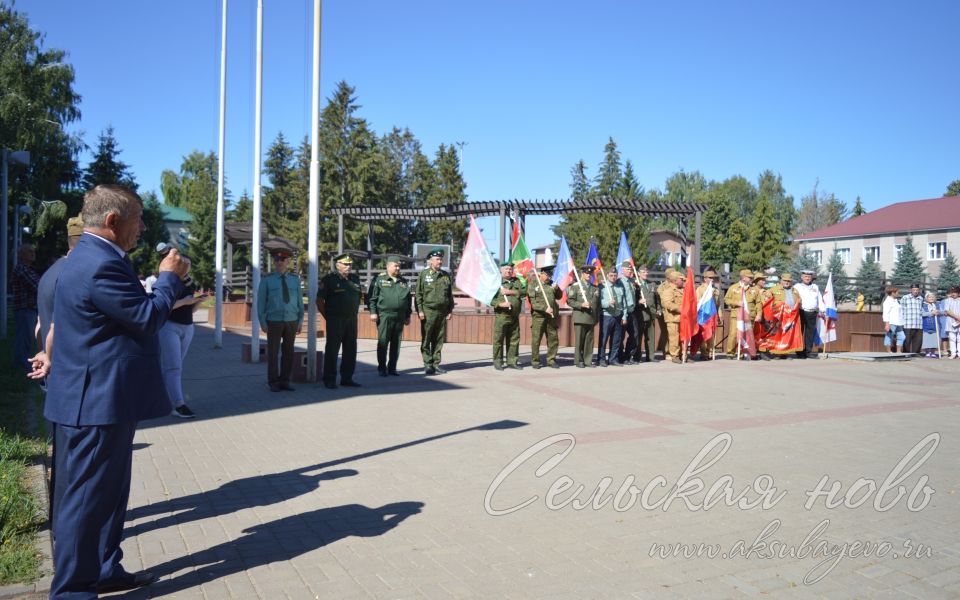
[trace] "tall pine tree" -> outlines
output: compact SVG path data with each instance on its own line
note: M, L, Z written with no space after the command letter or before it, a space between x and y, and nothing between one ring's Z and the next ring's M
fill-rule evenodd
M119 184L130 188L136 191L138 186L129 166L120 160L119 156L121 152L114 134L113 126L109 126L99 135L98 144L93 159L84 171L82 182L84 188L89 189L101 184Z
M785 245L783 240L781 227L773 213L773 208L769 200L765 197L760 197L755 208L754 214L749 226L749 238L740 246L739 259L740 266L756 270L769 266L776 257L785 251Z
M916 283L924 284L925 275L923 263L918 252L915 247L911 236L907 236L902 248L900 254L895 263L890 279L892 284L902 287L909 286Z
M855 275L856 281L852 286L852 294L862 293L867 304L872 306L881 304L884 296L884 281L883 274L878 263L874 261L872 255L868 255L862 262Z
M826 269L828 274L833 276L834 295L837 303L849 301L853 299L850 288L849 281L840 253L834 249L830 254Z
M851 212L851 217L855 217L863 215L867 212L863 206L860 196L857 196L856 199L855 204Z
M960 287L960 270L955 256L951 251L947 251L944 261L940 266L940 270L936 282L937 291L940 297L945 296L951 287Z

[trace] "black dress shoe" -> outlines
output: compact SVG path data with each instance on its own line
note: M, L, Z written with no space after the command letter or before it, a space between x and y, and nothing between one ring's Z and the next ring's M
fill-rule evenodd
M444 374L448 371L444 369L439 366L434 366L434 371L438 374Z
M387 377L388 374L386 370L378 370L378 372L379 376L383 377Z
M126 573L101 582L98 582L96 586L96 593L102 594L135 589L157 582L158 576L151 572L145 571L135 573Z
M400 375L398 371L395 369L393 369L388 371L388 374L392 376L398 376Z
M341 381L340 384L343 387L362 387L361 384L355 381L351 380L344 380L346 381Z
M269 384L269 388L271 392L278 392L282 389L279 384L273 383L275 384Z
M330 382L324 382L323 385L328 389L337 389L337 387L336 383Z
M283 382L279 384L279 388L284 391L293 391L296 389L293 387L288 383Z
M429 376L430 375L434 375L436 372L434 367L432 366L425 366L424 374Z

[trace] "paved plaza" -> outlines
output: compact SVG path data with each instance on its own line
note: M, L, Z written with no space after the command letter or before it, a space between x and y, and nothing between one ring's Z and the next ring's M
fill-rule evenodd
M125 598L407 598L574 599L597 598L960 598L960 451L960 361L922 359L892 364L821 360L750 363L721 360L684 366L662 363L580 370L572 367L570 348L561 349L562 369L495 372L486 345L446 345L443 351L448 375L423 377L417 343L404 343L400 377L377 377L374 341L360 340L358 389L327 390L317 384L298 384L295 392L270 393L263 365L240 362L240 337L225 333L223 349L214 351L212 330L199 326L186 365L184 388L198 420L160 419L143 423L136 437L133 484L124 550L126 568L156 571L162 580Z

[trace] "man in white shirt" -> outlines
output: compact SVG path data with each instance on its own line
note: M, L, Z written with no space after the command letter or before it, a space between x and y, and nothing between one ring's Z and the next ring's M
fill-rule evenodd
M803 351L797 353L797 357L804 359L808 358L813 349L814 337L816 331L819 313L825 311L820 291L816 283L812 283L815 273L811 270L802 270L801 275L801 283L795 284L794 288L799 292L801 300L801 328L803 333L804 345Z
M882 305L882 319L884 323L885 338L884 343L888 346L891 353L896 353L898 346L903 350L903 344L905 340L901 307L899 300L899 289L893 286L886 288L886 297Z

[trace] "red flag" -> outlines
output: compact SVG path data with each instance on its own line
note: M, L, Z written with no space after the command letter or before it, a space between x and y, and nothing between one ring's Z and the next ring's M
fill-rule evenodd
M778 326L772 340L772 350L780 352L802 351L804 347L803 337L800 322L800 303L795 303L794 307L789 307L785 301L774 312L778 322Z
M679 334L680 338L683 343L691 343L694 339L698 337L700 330L697 317L697 299L694 287L694 279L692 267L688 266L686 283L685 283L680 316ZM698 343L696 347L700 347Z

